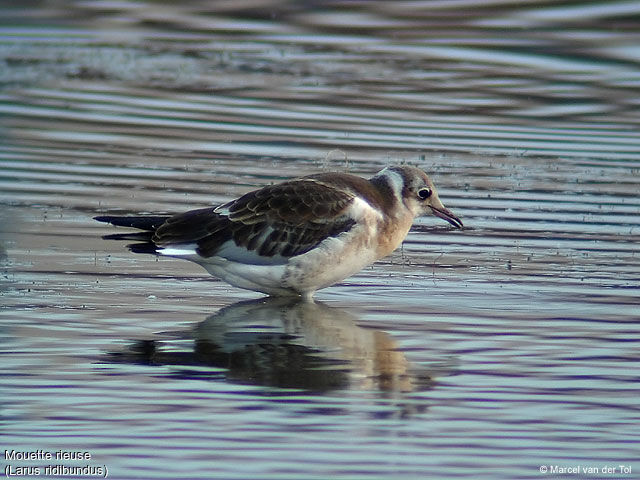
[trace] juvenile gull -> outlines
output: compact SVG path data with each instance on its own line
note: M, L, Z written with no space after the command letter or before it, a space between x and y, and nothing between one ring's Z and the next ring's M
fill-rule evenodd
M405 238L415 218L421 215L432 214L445 220L458 229L463 223L441 203L433 183L422 170L409 166L392 166L384 169L368 180L354 175L343 173L324 173L307 176L252 191L224 205L194 210L172 216L97 216L95 220L143 230L135 234L110 235L104 238L141 240L129 246L132 251L186 259L201 265L211 274L237 287L277 296L301 296L310 299L314 292L340 281L395 250Z

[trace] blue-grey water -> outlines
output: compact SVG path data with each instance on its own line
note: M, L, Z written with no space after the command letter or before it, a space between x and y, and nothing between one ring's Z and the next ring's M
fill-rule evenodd
M558 478L640 478L640 115L640 3L634 1L532 2L471 1L351 2L54 1L0 2L0 473L22 479L60 477L278 479L448 478L501 479ZM315 304L292 303L229 287L189 262L130 254L122 244L101 237L120 231L91 219L98 214L171 213L223 202L257 187L304 174L334 169L369 176L388 164L405 162L423 167L437 184L444 203L464 220L466 229L455 230L436 218L419 219L400 250L343 282L317 293Z

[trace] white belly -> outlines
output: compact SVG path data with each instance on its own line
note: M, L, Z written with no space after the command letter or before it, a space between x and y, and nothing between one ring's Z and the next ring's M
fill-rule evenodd
M275 264L257 264L245 263L216 256L206 259L192 255L183 257L200 264L211 274L237 287L266 293L272 295L295 295L310 296L314 291L331 285L357 272L377 260L375 243L370 240L376 237L372 236L361 227L325 240L315 248L307 253L286 259L285 263Z

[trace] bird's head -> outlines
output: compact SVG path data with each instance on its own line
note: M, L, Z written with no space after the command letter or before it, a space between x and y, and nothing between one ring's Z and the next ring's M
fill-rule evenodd
M438 193L431 179L419 168L404 165L388 167L380 172L371 180L386 181L396 196L413 215L415 217L423 215L432 214L447 221L456 228L462 228L463 224L460 219L444 206L439 198Z

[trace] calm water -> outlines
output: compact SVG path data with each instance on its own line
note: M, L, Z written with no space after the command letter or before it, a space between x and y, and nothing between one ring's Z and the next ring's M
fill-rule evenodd
M54 478L62 469L85 468L73 477L274 479L449 478L640 478L640 253L640 115L640 3L631 1L589 2L310 2L228 2L0 2L0 387L1 471L25 478ZM398 161L419 165L432 174L445 204L464 220L461 232L434 218L419 219L401 250L340 284L317 293L317 304L294 304L229 287L188 262L133 255L118 242L101 239L116 230L91 220L96 214L176 212L222 202L262 185L328 169L367 175ZM10 451L52 454L54 459L21 459ZM92 458L55 458L55 452L88 452Z

